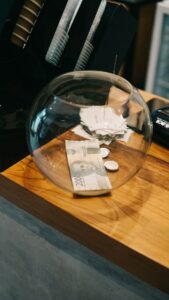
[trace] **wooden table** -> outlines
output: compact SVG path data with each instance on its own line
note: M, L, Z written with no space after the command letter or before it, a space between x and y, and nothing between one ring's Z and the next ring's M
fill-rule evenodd
M78 241L84 245L135 275L153 285L169 293L169 154L168 150L154 143L152 143L148 156L142 168L132 179L122 186L114 191L110 197L104 196L88 198L82 197L72 197L71 193L62 190L46 179L38 170L30 156L25 158L0 174L0 191L1 195L21 208ZM146 100L151 99L153 95L143 92L142 93Z

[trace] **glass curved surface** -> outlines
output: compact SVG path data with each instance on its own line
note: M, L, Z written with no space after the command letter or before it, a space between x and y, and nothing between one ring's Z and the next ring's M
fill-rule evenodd
M87 141L94 140L99 144L99 148L105 148L109 150L109 154L105 158L101 158L105 172L103 176L107 176L111 186L109 192L127 182L141 167L146 156L148 148L151 142L152 128L149 111L147 106L137 89L130 84L127 80L117 75L99 71L76 71L59 76L54 79L43 89L35 100L30 113L27 129L27 139L30 152L36 164L43 173L58 186L71 192L77 194L85 194L74 188L70 166L68 162L68 150L65 146L66 141ZM107 160L117 162L119 167L115 170L111 170L105 169L104 165ZM97 189L93 188L93 192L90 188L85 195L97 195L106 193L106 189Z

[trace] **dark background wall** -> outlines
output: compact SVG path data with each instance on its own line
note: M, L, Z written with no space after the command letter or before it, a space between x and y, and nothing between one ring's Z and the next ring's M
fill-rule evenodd
M14 1L15 0L1 0L0 7L0 31L1 31L4 24L4 22L7 16L12 5Z

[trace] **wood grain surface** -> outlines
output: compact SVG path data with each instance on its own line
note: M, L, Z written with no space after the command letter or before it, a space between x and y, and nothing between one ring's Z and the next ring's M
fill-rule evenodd
M158 145L153 143L150 148L149 153L140 171L130 180L119 188L113 191L112 196L87 197L73 196L73 194L58 187L46 178L38 169L30 156L25 158L0 174L0 188L1 194L9 200L50 225L71 237L130 272L134 274L153 285L169 293L169 154L168 150ZM142 92L143 96L148 100L152 98L151 94Z

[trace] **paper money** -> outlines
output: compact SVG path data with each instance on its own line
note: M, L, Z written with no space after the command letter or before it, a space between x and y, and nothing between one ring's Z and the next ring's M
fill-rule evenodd
M93 139L93 136L86 132L81 125L78 125L74 127L71 131L75 133L77 135L82 137L86 139ZM127 128L126 132L122 135L116 136L116 140L122 141L126 143L127 143L130 137L133 132L133 130L132 130L128 128ZM113 137L111 138L106 139L102 138L104 139L99 138L98 141L100 145L104 144L106 145L110 145L110 144L114 139Z
M78 141L66 140L65 143L66 150L69 168L74 191L75 193L85 195L94 195L103 194L109 192L112 188L111 184L106 172L101 155L101 153L98 140L90 140Z
M104 106L92 106L85 108L81 108L80 113L81 125L93 136L94 136L99 139L104 140L108 140L112 141L114 137L115 138L123 136L126 133L127 129L126 119L124 119L122 115L118 115L112 107Z
M72 129L72 133L73 132L77 135L89 140L93 139L93 136L91 134L87 133L87 132L80 124L76 126ZM113 138L112 139L108 138L110 139L99 138L101 139L98 139L99 144L101 145L103 144L108 145L112 142Z

